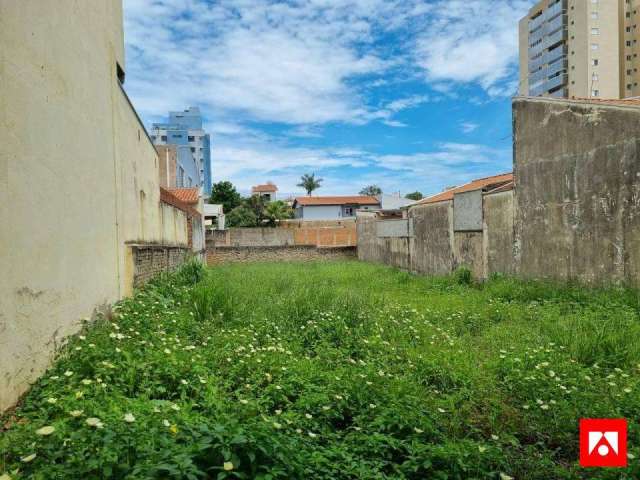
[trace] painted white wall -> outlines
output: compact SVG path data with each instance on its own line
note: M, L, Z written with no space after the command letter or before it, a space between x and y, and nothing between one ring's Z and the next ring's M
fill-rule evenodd
M338 205L331 205L327 206L302 206L302 218L305 220L335 220L343 218L341 214L342 207Z

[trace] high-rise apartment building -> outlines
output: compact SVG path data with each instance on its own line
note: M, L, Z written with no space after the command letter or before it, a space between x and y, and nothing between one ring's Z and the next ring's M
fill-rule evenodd
M520 22L520 83L519 90L521 95L593 98L625 98L634 94L634 62L634 49L638 32L635 27L637 19L635 4L640 4L640 0L540 0Z
M181 112L169 112L169 123L157 123L152 125L151 138L155 145L175 145L177 149L176 180L176 186L181 187L200 186L205 196L210 194L212 185L211 174L211 163L210 136L203 129L203 119L198 107L191 107Z

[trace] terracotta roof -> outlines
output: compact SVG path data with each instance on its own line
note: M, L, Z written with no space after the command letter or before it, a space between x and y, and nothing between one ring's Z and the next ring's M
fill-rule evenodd
M200 189L197 187L193 187L189 188L177 188L169 189L170 192L180 200L185 203L190 204L197 204L199 200L200 193Z
M192 205L182 201L179 197L175 195L175 190L183 190L181 189L176 189L170 190L160 187L160 198L161 202L172 206L186 213L189 217L194 216L202 216Z
M262 185L257 185L252 187L252 193L269 192L274 192L278 191L278 189L276 185L272 184L260 184Z
M450 189L435 195L431 196L419 201L413 205L429 204L444 201L452 200L455 194L482 189L483 190L489 190L495 192L496 189L504 187L509 184L513 184L513 173L506 173L499 175L477 179L461 186Z
M324 205L378 205L380 204L379 200L374 197L368 196L319 196L315 197L311 196L304 196L302 197L296 197L293 202L303 206Z

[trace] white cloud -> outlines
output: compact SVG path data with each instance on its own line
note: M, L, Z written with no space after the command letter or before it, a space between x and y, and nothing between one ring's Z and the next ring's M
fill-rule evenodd
M453 81L463 83L476 83L482 86L489 95L502 95L515 93L505 89L503 83L514 75L517 64L518 40L518 21L524 15L532 2L528 0L449 0L438 2L434 7L423 32L416 38L416 62L424 69L427 79L432 82Z
M460 125L461 130L466 134L472 133L473 132L478 129L480 125L472 122L462 122Z

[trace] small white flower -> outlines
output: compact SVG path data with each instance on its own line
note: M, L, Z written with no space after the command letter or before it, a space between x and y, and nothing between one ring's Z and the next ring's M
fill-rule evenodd
M34 453L20 458L21 462L26 463L28 463L35 459L37 455L38 454Z
M224 462L223 467L224 470L227 471L232 471L234 468L234 466L232 462Z
M277 429L281 429L282 427L282 425L281 424L277 422L273 422L273 426Z
M74 410L69 412L71 416L76 418L81 416L83 413L83 411L81 410Z
M163 426L168 427L170 427L171 424L170 423L168 420L164 419L162 422Z
M52 434L55 430L56 429L52 426L44 426L34 432L38 435L43 436L47 436Z
M306 412L305 417L308 419L312 419L313 417L311 414L307 413Z
M128 423L132 423L135 422L135 416L131 413L126 413L124 416L124 421Z
M102 424L103 425L100 419L95 417L90 417L85 420L86 424L91 427L97 428L101 428Z
M371 403L369 405L370 410L371 409L375 409L377 406L375 404Z
M172 404L170 408L176 411L179 411L180 409L180 407L176 404Z
M314 438L318 437L316 436L318 435L314 433L309 431L308 433L309 437Z
M414 427L414 429L415 433L420 434L425 432L423 430L416 427Z
M64 375L67 377L69 377L73 375L75 373L72 371L68 370L64 372Z
M51 397L47 399L47 402L51 404L55 404L57 401L57 399L53 397Z
M278 409L276 409L275 412L276 415L280 415L282 414L282 410Z
M497 435L493 434L494 435L491 435L492 440L497 441L499 440L499 437Z
M502 473L500 473L500 480L513 480L513 477L510 476L506 474Z
M249 403L248 400L244 399L241 399L239 400L241 404L246 405Z
M80 382L85 385L90 385L92 382L92 380L90 379L84 379Z

